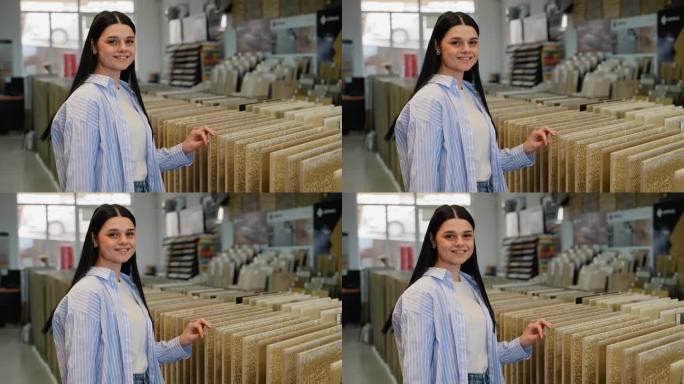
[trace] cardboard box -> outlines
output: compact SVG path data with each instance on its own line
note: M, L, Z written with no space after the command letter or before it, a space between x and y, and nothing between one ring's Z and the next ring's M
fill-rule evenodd
M594 20L603 18L603 0L592 0L587 2L587 11L586 16L587 20Z
M621 17L620 6L621 0L603 0L603 18L612 19L616 19Z
M326 6L327 2L326 0L299 0L299 14L304 14L315 13L322 9Z
M233 0L232 5L231 17L234 25L238 26L242 24L246 21L246 0Z
M299 1L295 0L280 0L280 17L286 17L295 16L300 14L300 10Z
M268 19L280 18L280 0L261 0L262 17Z
M640 0L622 0L622 9L621 11L622 17L629 17L636 16L640 14Z
M262 17L261 1L256 1L252 0L246 2L245 12L245 16L246 20L252 20L261 19Z

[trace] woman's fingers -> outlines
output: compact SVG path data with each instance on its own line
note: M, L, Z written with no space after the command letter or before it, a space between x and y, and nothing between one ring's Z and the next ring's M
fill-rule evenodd
M202 325L197 322L194 323L190 326L195 330L198 335L203 338L204 337L204 333Z
M208 145L209 143L209 136L215 136L215 130L209 128L208 126L204 125L191 131L191 136L194 140L201 141L203 145Z

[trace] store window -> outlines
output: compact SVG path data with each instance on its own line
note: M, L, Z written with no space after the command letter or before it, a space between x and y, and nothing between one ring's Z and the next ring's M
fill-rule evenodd
M73 247L73 254L78 255L85 239L88 226L93 213L96 207L104 203L114 203L130 207L131 199L130 194L46 193L18 193L17 199L20 268L36 266L51 266L59 269L62 265L61 250L64 246Z
M134 0L81 0L59 1L44 0L40 1L30 0L21 0L22 49L24 64L24 74L28 75L40 73L46 73L48 65L53 74L63 74L64 54L74 54L78 56L93 19L98 12L105 10L123 12L133 18L134 8Z
M444 204L456 204L468 207L471 203L470 194L374 193L358 193L357 198L357 208L359 255L361 268L386 266L394 269L410 268L414 266L430 220L436 208ZM410 265L406 265L406 260L402 261L402 248L410 248L414 254Z
M475 9L475 1L443 1L421 0L361 0L363 36L364 68L366 75L391 73L404 75L404 60L406 54L415 54L420 62L423 57L424 47L431 34L438 16L445 11L458 11L473 14Z

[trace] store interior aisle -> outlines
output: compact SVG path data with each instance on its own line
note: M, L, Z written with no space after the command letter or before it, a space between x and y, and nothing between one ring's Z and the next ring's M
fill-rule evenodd
M343 162L344 166L343 177L343 192L399 192L400 188L386 167L378 157L376 152L365 150L364 145L365 136L359 132L353 132L343 137Z
M344 366L343 383L371 383L369 384L381 383L396 384L396 381L378 355L373 351L371 346L360 341L360 328L357 326L345 326L343 329L343 362Z
M0 357L0 372L2 372L2 382L13 384L36 383L56 383L53 377L50 373L46 365L42 363L37 353L33 351L33 346L22 343L19 339L20 329L15 325L10 325L0 328Z
M9 136L0 136L0 181L0 192L58 192L58 185L54 182L52 177L48 170L43 166L36 153L22 149L23 135L12 132Z

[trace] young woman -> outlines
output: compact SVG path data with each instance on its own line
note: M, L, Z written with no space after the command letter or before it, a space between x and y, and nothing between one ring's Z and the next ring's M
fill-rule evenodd
M79 66L68 97L55 116L43 136L43 140L51 136L60 188L63 191L90 192L163 192L161 172L189 165L192 161L192 154L199 146L207 144L214 131L205 126L192 130L183 142L169 149L156 149L153 141L151 128L140 92L135 72L135 26L128 16L119 12L103 11L95 17L86 38Z
M483 383L500 384L504 383L501 364L513 363L531 357L531 345L544 335L544 328L553 326L548 322L542 319L529 323L521 336L510 342L497 342L495 318L479 270L475 245L475 227L473 218L464 207L443 205L436 210L430 221L423 245L408 287L397 301L395 308L383 331L393 327L400 360L404 383L444 383L477 384Z
M181 335L169 341L155 342L151 319L143 291L136 263L136 238L135 219L131 212L122 206L105 204L97 208L91 220L71 288L55 309L43 329L46 334L52 326L62 384L96 383L163 383L159 364L172 362L190 357L192 341L204 336L204 326L212 327L205 319L199 319L188 323Z
M491 192L508 191L502 173L532 165L534 161L534 153L540 146L548 144L549 135L556 135L555 131L547 127L532 131L523 144L511 149L499 150L496 140L495 128L491 119L479 74L479 27L471 17L461 12L446 12L438 18L429 42L422 67L411 99L404 107L386 138L395 137L405 190L419 192Z

